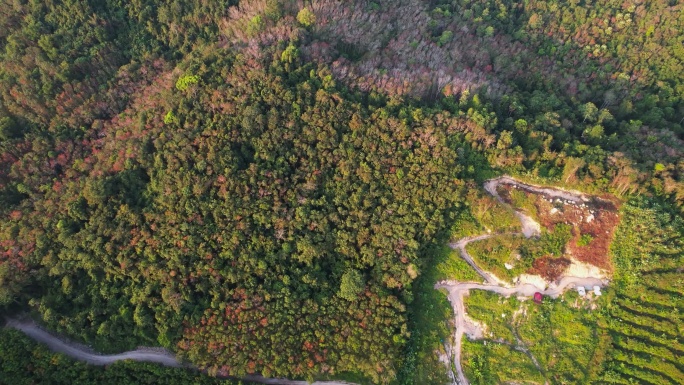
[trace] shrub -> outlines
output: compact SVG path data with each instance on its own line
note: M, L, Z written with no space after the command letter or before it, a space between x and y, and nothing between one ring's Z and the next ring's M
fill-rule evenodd
M453 32L449 30L445 30L441 35L438 40L437 45L442 46L448 43L452 40L453 36Z
M359 271L352 269L346 271L343 275L341 279L340 289L338 295L343 298L349 301L355 301L360 293L364 290L365 284L363 277Z
M312 11L311 11L307 8L303 8L298 12L297 17L297 21L303 26L308 28L309 27L315 24L316 18Z
M294 45L290 44L283 52L281 55L281 61L287 63L293 63L296 58L297 58L299 53L298 49Z
M248 22L246 30L247 35L251 37L254 36L263 30L265 26L265 24L261 16L257 15L258 16L255 16Z
M176 89L180 91L184 91L185 90L190 86L198 83L199 81L199 77L195 75L185 75L180 78L177 81L175 85Z

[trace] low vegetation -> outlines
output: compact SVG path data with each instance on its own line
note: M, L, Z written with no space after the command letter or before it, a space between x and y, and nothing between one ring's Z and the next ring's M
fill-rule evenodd
M497 277L510 282L514 278L527 271L531 266L533 259L529 258L523 259L519 251L523 244L528 243L522 235L501 235L470 243L467 245L466 250L476 263L485 270L491 272ZM507 270L506 264L513 267Z
M544 377L553 383L591 383L596 380L593 366L601 362L601 357L607 347L607 334L597 327L597 320L601 315L600 308L607 305L608 301L602 297L579 298L576 293L571 292L556 301L546 297L541 305L534 304L531 300L521 302L513 298L502 298L495 294L473 290L471 294L466 300L468 316L483 324L485 331L484 339L465 344L464 367L478 367L480 361L488 362L482 375L483 380L475 383L501 383L521 380L542 383L531 379ZM499 370L518 376L508 377L501 377Z
M472 385L479 385L513 383L528 384L543 384L544 377L526 354L507 344L493 341L465 341L463 345L464 353L463 357L464 363L464 372Z
M472 182L467 185L466 208L458 219L454 223L454 232L451 239L457 240L466 236L476 235L480 235L484 233L503 233L518 232L521 224L511 208L501 204L492 196L481 188L481 186Z
M438 252L434 257L435 281L432 283L442 280L450 279L460 281L481 281L482 279L473 268L464 261L459 250L455 250L445 245Z
M682 297L684 286L672 276L680 269L684 254L681 241L684 230L684 222L678 217L674 217L667 205L650 200L640 199L625 204L621 210L622 221L617 229L611 249L611 257L615 265L615 273L611 287L603 290L603 296L597 297L590 292L584 299L572 290L556 300L545 297L541 306L529 301L520 302L514 298L504 298L492 293L474 290L465 298L468 316L484 325L484 339L464 344L464 367L472 382L485 384L527 380L541 376L552 383L677 384L681 382L683 361L679 358L684 349L677 337L682 331ZM539 370L531 371L534 365L530 356L519 353L522 347L539 362ZM516 373L521 377L509 377L510 372Z
M611 348L605 352L606 360L601 378L605 383L626 384L636 382L654 384L679 384L684 382L684 345L680 339L684 317L684 282L681 278L681 269L684 264L684 220L667 205L649 200L640 199L623 208L624 219L618 228L612 248L614 262L616 266L615 279L615 298L607 310L605 319L600 320L599 326L610 334Z

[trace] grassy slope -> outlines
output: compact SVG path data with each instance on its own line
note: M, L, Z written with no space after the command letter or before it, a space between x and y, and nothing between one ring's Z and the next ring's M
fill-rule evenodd
M504 299L489 293L475 291L466 300L468 315L487 324L485 339L516 343L516 334L539 361L550 383L569 384L597 383L618 384L675 384L684 383L684 346L680 337L683 331L684 282L681 278L681 267L684 261L684 220L668 213L664 206L644 200L627 204L622 209L622 221L617 230L611 252L616 269L613 283L600 298L589 300L579 298L575 292L569 292L558 300L546 299L541 307L528 301L521 304L516 299ZM511 380L530 380L539 375L530 370L531 361L527 356L513 353L506 345L478 342L464 343L464 366L473 383L500 383ZM523 310L515 318L510 315L517 310ZM517 373L518 378L511 378L513 372Z

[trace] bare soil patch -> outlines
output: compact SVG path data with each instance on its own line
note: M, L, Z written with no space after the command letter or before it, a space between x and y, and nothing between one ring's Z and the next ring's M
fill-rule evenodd
M548 231L553 232L557 225L562 224L570 225L572 236L565 246L565 253L564 258L553 258L543 257L535 260L529 272L533 274L538 274L546 278L558 278L563 272L561 268L570 266L570 257L582 262L595 266L608 271L612 271L609 255L609 249L615 229L619 221L618 211L619 203L615 198L608 196L595 197L589 196L583 196L572 200L557 196L531 191L505 183L498 185L497 191L504 201L534 218Z

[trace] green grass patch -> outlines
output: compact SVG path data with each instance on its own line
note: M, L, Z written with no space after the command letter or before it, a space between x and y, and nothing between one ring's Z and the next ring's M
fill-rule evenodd
M509 343L515 343L515 337L512 331L511 322L513 315L521 306L520 301L513 297L506 298L495 293L481 290L471 290L469 296L464 297L464 300L468 316L478 321L483 322L486 326L485 338L490 339L502 339Z
M452 228L452 239L455 240L468 236L479 235L489 231L494 233L498 233L519 231L520 227L520 223L513 210L505 205L501 204L493 197L483 189L479 187L468 190L466 198L466 202L468 209L460 214Z
M539 222L539 220L536 205L535 207L534 201L537 195L533 194L528 195L524 190L509 187L505 190L507 190L511 199L512 205L515 209L523 212L534 219L535 221Z
M501 235L468 244L466 249L477 264L485 270L491 272L501 279L511 282L513 278L525 272L531 266L531 262L523 258L516 259L517 251L524 243L535 242L530 240L525 240L521 235ZM509 263L514 266L511 270L506 269L504 263Z
M560 257L564 255L566 244L572 236L570 225L558 224L553 232L544 231L539 239L526 239L520 235L497 235L490 238L468 244L466 248L468 252L479 266L495 275L501 279L510 282L516 277L526 272L537 258L548 256ZM512 266L510 270L505 267L506 262Z
M411 335L407 344L397 383L404 385L414 384L441 385L448 382L447 367L439 361L436 352L444 352L443 341L447 341L451 338L453 318L453 310L447 298L446 292L434 289L434 285L439 279L438 264L448 258L450 249L446 246L436 246L427 251L432 257L431 264L427 267L414 283L414 297L409 309L410 329Z
M585 246L589 245L594 238L589 234L584 234L582 235L581 235L577 242L577 245L580 246Z
M481 282L482 278L477 273L468 263L464 261L460 254L460 250L454 250L445 245L441 247L435 257L435 275L436 281L450 279L460 281L468 281Z
M514 298L505 298L490 292L472 290L470 297L466 297L466 307L468 316L486 325L485 339L492 343L503 340L507 343L527 348L539 363L542 370L547 377L554 379L554 383L589 383L592 375L597 369L596 365L603 361L608 338L598 326L598 320L603 316L600 309L604 309L610 300L608 295L592 300L597 310L591 310L592 301L580 297L573 291L568 291L563 298L555 300L546 297L542 305L535 304L531 301L521 302ZM494 373L484 377L485 383L501 383L502 381L529 380L534 377L524 375L529 369L530 359L521 360L511 355L509 347L504 346L486 351L481 341L476 344L464 345L464 355L473 358L480 354L488 366L483 367ZM501 373L523 373L519 378L503 377L495 377Z
M555 300L545 299L543 306L529 306L524 317L518 322L517 330L522 340L529 348L532 354L537 358L549 377L557 379L559 383L587 383L590 364L599 343L599 332L596 318L599 314L598 310L591 310L586 299L579 298L575 291L569 291L563 299ZM602 300L597 300L599 309L605 305Z
M463 367L466 376L472 385L485 385L509 383L526 384L543 384L545 379L528 356L510 346L489 341L469 341L465 339L463 343Z

